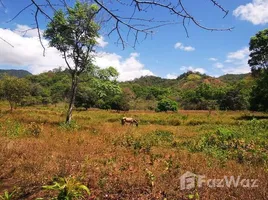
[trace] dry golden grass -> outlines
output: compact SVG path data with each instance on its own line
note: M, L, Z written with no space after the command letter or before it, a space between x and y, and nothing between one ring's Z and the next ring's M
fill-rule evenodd
M215 129L219 126L239 125L237 118L251 114L242 112L222 112L214 111L210 114L206 111L179 111L179 113L161 113L134 111L126 113L118 113L110 111L89 110L74 113L75 124L70 128L61 124L65 117L64 107L42 107L20 108L11 113L7 111L8 107L2 103L0 117L0 195L5 190L13 191L16 186L16 199L34 199L38 197L48 199L55 193L42 190L42 186L50 184L54 177L60 177L75 176L90 188L91 195L86 199L189 199L189 194L193 194L194 190L180 190L179 178L184 172L189 171L198 174L205 175L209 178L223 178L224 175L258 179L258 188L231 187L217 188L202 187L197 190L201 199L268 199L268 170L267 165L260 165L240 164L233 160L229 160L223 163L219 160L208 156L203 153L192 153L181 144L196 139L199 135ZM143 138L157 130L173 133L174 141L170 144L157 144L150 146L149 151L145 145L134 149L138 138ZM135 117L141 122L139 127L129 126L121 126L120 118L125 115ZM39 135L33 135L29 128L29 123L37 123L41 131ZM148 169L156 179L153 187L152 181L148 176ZM261 115L259 112L254 115Z

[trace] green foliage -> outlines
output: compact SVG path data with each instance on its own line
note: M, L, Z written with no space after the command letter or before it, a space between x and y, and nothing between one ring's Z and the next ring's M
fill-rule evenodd
M239 126L238 128L229 129L225 128L220 128L215 132L208 133L199 138L191 149L197 151L202 151L214 157L218 158L222 160L230 159L234 159L241 163L243 162L247 162L255 164L265 163L268 159L267 154L267 133L268 127L266 121L259 121L254 119L243 126Z
M208 76L204 74L198 73L200 72L186 71L188 72L184 73L177 77L177 80L188 79L192 79L193 76L193 79L207 78ZM190 77L190 78L187 77L191 76Z
M59 200L70 200L84 198L85 195L84 194L90 195L90 192L87 186L84 185L74 177L69 177L65 178L59 178L56 180L54 180L53 185L51 185L43 186L43 189L50 190L54 190L59 192L57 197L56 197L52 199Z
M30 87L30 83L25 79L20 79L15 77L5 76L4 76L2 80L2 84L1 85L3 94L5 99L8 100L8 101L10 105L11 111L15 108L16 108L18 104L22 102L25 97L29 95Z
M211 110L215 109L228 110L243 110L249 108L249 102L251 102L251 109L256 110L264 110L261 106L267 102L265 99L266 90L265 83L267 82L264 76L259 76L258 87L255 85L254 80L249 74L245 75L227 75L218 79L209 77L198 73L189 72L182 75L176 80L163 79L159 77L147 76L133 81L121 82L119 84L116 80L118 76L118 72L113 68L101 69L95 66L91 66L91 70L81 73L80 80L75 98L75 106L81 108L94 108L124 110L134 109L143 110L156 110L158 101L169 98L175 100L179 104L182 109L193 110ZM30 88L29 95L25 96L20 103L23 106L28 106L40 104L56 104L60 102L64 102L70 97L71 91L70 85L72 79L69 71L59 68L48 72L36 75L26 77L30 82ZM0 80L0 94L3 94L2 83ZM197 76L202 78L194 79L188 77ZM152 123L160 124L164 122L152 121ZM255 89L250 98L252 87L256 88Z
M83 107L87 109L92 107L96 106L97 101L99 97L95 89L90 87L86 84L80 84L78 91L76 95L76 99L75 104L76 107Z
M0 195L0 200L12 200L14 196L16 191L15 190L11 193L9 193L6 189L2 195Z
M230 84L234 84L238 82L243 80L244 79L248 76L250 76L250 74L226 74L224 75L219 77L220 80L226 83Z
M154 173L147 169L145 170L146 172L146 176L150 186L153 187L155 186L155 180L156 178L154 174L152 174Z
M44 37L49 40L49 46L54 47L61 52L66 63L68 67L68 70L71 75L72 80L71 83L71 93L69 101L69 105L67 114L66 118L66 122L70 124L72 117L72 112L75 101L75 98L79 81L79 78L82 73L86 71L90 75L94 76L94 72L96 68L93 64L93 60L94 56L92 53L94 47L97 43L96 39L99 37L98 32L100 27L95 22L95 16L98 10L97 5L90 5L86 3L82 3L77 0L73 8L69 7L65 13L61 10L55 11L53 19L47 26L47 28L44 33ZM70 61L71 58L74 66L71 66ZM112 73L115 74L111 69Z
M267 70L268 68L268 45L267 47L268 39L268 29L264 29L264 30L258 32L255 36L251 37L249 46L250 54L250 59L248 60L248 64L251 66L252 72L260 71L262 69Z
M28 100L23 101L23 105L29 106L27 105L46 104L51 103L55 104L63 101L69 97L70 90L71 78L67 71L63 71L59 68L52 71L51 71L32 76L27 77L28 80L31 81L31 92L30 90L31 96Z
M42 130L42 126L39 124L35 122L31 122L28 126L28 130L29 134L34 135L32 136L37 137L41 134Z
M123 138L118 138L115 142L116 145L120 145L125 147L130 148L136 153L141 152L141 151L146 153L150 152L151 148L155 146L172 146L174 140L174 136L172 132L167 131L163 130L157 130L145 134L141 136L127 135L122 139Z
M77 1L73 9L68 7L66 14L61 10L56 11L54 15L53 20L48 24L47 29L44 34L44 37L50 41L49 44L54 47L58 49L61 53L67 53L70 51L76 54L72 56L77 56L74 61L77 66L79 71L83 69L88 66L88 58L84 56L89 56L88 52L92 46L96 45L96 38L98 35L99 26L94 22L94 18L97 10L95 5L91 6L85 3L81 3ZM77 43L79 39L79 45ZM68 54L69 56L72 54Z
M19 137L27 134L27 130L23 125L23 124L17 121L10 120L6 120L4 124L0 124L0 134L1 134L8 137L13 138Z
M16 70L12 69L10 70L6 70L0 69L0 78L1 80L1 75L8 74L6 75L13 76L19 78L23 78L28 76L33 74L31 74L31 73L25 70Z
M111 107L111 109L113 109L119 111L128 111L130 108L129 102L127 98L123 93L122 95L118 95L114 97L110 103Z
M231 89L228 91L227 92L220 101L220 108L223 110L245 110L247 109L249 105L248 105L249 103L246 95L242 95L244 94L237 88L233 88L235 89Z
M59 124L60 128L65 130L68 131L75 131L79 129L80 127L75 120L72 120L70 123L62 122Z
M176 111L178 110L178 106L177 102L174 101L170 99L162 99L162 100L158 102L157 109L157 111L161 112L166 111Z
M256 80L256 85L254 86L252 90L250 102L250 106L251 110L262 111L268 111L268 73L264 73L261 73L257 81Z

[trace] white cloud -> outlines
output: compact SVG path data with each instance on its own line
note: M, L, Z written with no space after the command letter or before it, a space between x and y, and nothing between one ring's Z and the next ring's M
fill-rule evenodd
M224 73L233 74L249 73L250 72L250 68L248 64L249 54L248 46L234 52L231 52L227 54L227 58L225 62L226 63L228 64L222 68L221 68Z
M139 54L137 53L131 53L129 57L125 59L124 59L120 56L114 53L100 52L101 53L97 53L96 62L96 64L102 68L109 67L107 66L112 66L116 68L120 74L119 76L119 80L121 81L130 80L143 76L150 75L155 75L149 70L144 68L144 65L138 60Z
M98 44L98 46L103 48L108 45L108 42L106 42L103 36L100 36L100 37L96 39Z
M219 59L212 57L208 59L211 61L217 61Z
M218 62L214 64L214 67L219 68L219 69L224 67L224 65L222 63Z
M239 19L248 21L254 24L255 25L264 24L268 23L268 0L253 0L252 3L249 3L245 5L242 5L237 8L233 11L233 15L239 18Z
M175 79L179 76L175 74L170 74L170 73L166 75L166 78L169 79Z
M196 50L195 49L194 47L189 46L185 46L181 43L179 42L175 44L174 47L176 49L180 49L184 51L189 51L187 52L192 51Z
M61 66L65 67L65 63L60 54L55 48L48 48L48 41L43 40L43 44L45 45L46 49L46 57L43 56L43 50L39 42L39 39L34 34L29 32L29 37L25 37L15 32L17 31L13 31L6 29L0 29L0 33L1 37L6 39L6 40L15 47L12 47L8 44L1 40L0 41L0 65L5 65L10 66L16 68L28 67L32 73L36 74L45 71ZM20 29L22 27L16 27ZM34 35L34 36L30 37L30 35Z
M199 68L201 67L196 68L192 66L183 66L179 69L182 71L189 71L198 72L202 74L203 74L207 71L203 68Z
M196 49L193 47L189 46L185 46L183 50L188 51L194 51Z
M225 61L229 62L233 60L241 60L247 58L249 54L249 50L248 47L245 47L240 50L233 52L228 53L227 58L227 60Z
M63 59L59 51L54 48L48 47L48 41L43 38L43 43L46 48L46 57L43 56L43 50L40 44L36 32L27 32L27 35L22 34L21 30L27 30L28 26L21 25L17 25L16 29L12 31L13 30L4 29L0 28L0 36L5 39L14 46L14 48L5 42L0 39L0 67L2 65L9 66L13 68L18 69L26 68L34 74L37 74L46 71L51 70L60 66L64 68L66 67L65 61ZM137 53L132 53L129 57L124 59L120 55L113 53L101 52L97 53L96 64L103 68L111 66L115 67L120 73L119 80L128 80L136 78L147 75L154 75L150 70L144 68L144 65L138 60L139 54Z
M249 73L250 71L250 70L249 66L245 65L241 64L243 65L239 65L231 67L227 67L222 70L225 74L242 74Z
M38 30L36 28L32 28L26 25L23 25L17 24L16 29L13 31L17 34L21 36L30 37L38 37ZM40 30L41 37L43 34L43 30Z

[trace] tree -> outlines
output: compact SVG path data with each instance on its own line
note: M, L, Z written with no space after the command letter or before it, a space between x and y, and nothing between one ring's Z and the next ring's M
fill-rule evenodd
M250 54L250 59L248 60L248 64L249 64L252 70L252 72L257 72L263 69L268 71L268 29L264 29L264 30L258 32L255 36L251 37L249 46Z
M268 89L267 91L268 84L267 86L268 80L268 29L264 29L264 30L258 32L255 36L251 37L249 51L250 49L250 59L248 60L248 64L249 64L253 73L253 74L258 75L258 79L256 81L256 85L253 87L251 95L250 106L252 110L267 111L268 109Z
M118 111L128 111L130 108L130 106L127 100L126 101L126 97L122 94L118 94L120 95L117 95L109 99L107 103L106 101L106 106L110 108L111 109Z
M157 109L157 111L161 111L159 112L166 111L164 112L169 111L176 111L178 110L178 106L177 102L174 101L170 99L165 98L167 99L162 99L162 100L158 102Z
M22 102L24 98L28 96L30 91L30 85L28 81L26 79L13 77L8 76L4 76L2 80L2 84L1 85L3 94L5 99L9 102L11 111L13 111L13 109L16 109L17 105Z
M233 88L228 91L227 92L220 100L220 109L223 110L245 110L248 108L248 104L249 104L247 99L245 95L242 93L241 89L237 88Z
M98 99L98 96L96 92L93 88L89 87L79 87L76 97L75 106L78 107L82 107L86 109L87 111L87 109L95 106Z
M119 74L118 73L113 67L109 67L104 69L95 68L95 73L93 77L91 77L91 81L87 82L83 82L78 89L78 93L77 91L75 106L79 107L83 107L87 109L91 107L107 108L111 108L110 103L111 99L116 95L120 94L121 90L116 80ZM102 101L98 101L98 99L100 100Z
M112 0L82 0L85 2L95 3L100 7L97 13L100 21L107 24L108 32L108 36L114 34L118 37L117 44L123 45L123 49L127 44L134 46L149 35L153 35L158 28L169 25L179 25L184 27L187 38L188 34L187 26L191 23L200 28L209 31L229 31L233 29L232 27L228 28L214 28L208 27L202 23L195 17L195 13L192 13L182 0L175 1L171 0L130 0L126 1ZM58 10L60 8L69 8L73 1L59 0L24 0L21 9L10 21L14 20L24 12L30 9L34 11L34 28L37 28L41 45L42 43L41 32L39 29L40 20L45 17L48 20L53 21L51 14ZM215 0L206 0L209 2L222 12L223 12L224 17L230 12ZM154 15L156 10L165 14L162 15ZM166 13L170 14L169 18L163 19ZM0 38L10 45L7 38ZM42 45L44 49L44 45Z
M71 85L71 92L70 96L69 105L66 118L66 123L70 123L72 116L72 111L74 106L75 98L79 81L79 77L83 72L87 71L92 74L95 68L92 63L93 57L92 53L94 46L97 44L96 39L98 35L99 26L94 21L98 8L96 5L89 5L85 3L79 3L78 0L73 8L68 7L66 13L61 10L56 11L52 21L48 25L46 30L44 34L44 37L49 40L50 46L54 47L61 52L64 59L71 75L72 82Z
M250 106L251 110L264 111L268 111L268 73L262 73L260 77L256 81L256 85L253 87L250 100Z

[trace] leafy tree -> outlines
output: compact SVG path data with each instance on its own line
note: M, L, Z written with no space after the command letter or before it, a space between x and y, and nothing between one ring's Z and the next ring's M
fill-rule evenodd
M115 68L111 67L106 68L104 69L100 69L96 67L95 68L94 76L88 76L90 77L90 81L83 82L78 89L78 93L77 91L75 106L78 107L83 107L87 109L91 107L97 107L105 109L110 109L112 100L115 96L121 94L121 90L116 80L119 74L118 73ZM97 101L100 100L102 101Z
M267 100L268 102L268 92L267 88L268 78L268 44L268 29L264 29L264 30L258 32L255 36L251 37L249 51L250 49L250 58L248 61L248 63L251 67L253 74L258 75L256 82L256 85L254 86L252 90L250 104L251 109L256 110L263 111L267 111L268 107Z
M98 95L94 89L90 87L84 86L81 87L80 86L76 95L76 99L75 104L76 107L84 107L87 111L87 109L95 106L97 101L98 101L99 96Z
M209 84L203 83L197 87L197 88L184 91L182 95L182 97L181 104L184 109L197 110L206 110L215 109L219 106L218 105L217 101L223 97L225 88L221 87L214 87Z
M130 105L129 101L127 97L123 92L121 95L116 95L112 100L110 104L111 104L111 109L119 111L128 111L130 109Z
M249 46L250 54L250 59L248 60L248 64L251 66L252 72L260 71L261 69L268 70L268 29L264 29L264 30L258 32L255 36L251 37Z
M245 95L244 96L242 92L240 89L236 88L233 88L228 91L227 92L220 101L220 109L223 110L244 110L248 108L248 102Z
M93 57L92 52L94 47L97 43L96 39L98 35L99 26L93 21L99 8L95 5L89 5L85 3L81 3L77 1L75 4L74 8L67 7L67 12L64 12L61 10L56 11L52 21L48 25L46 30L44 34L45 38L49 40L50 46L54 47L62 53L63 58L64 58L69 70L68 70L71 75L72 82L71 83L71 92L68 110L67 112L66 123L70 123L72 116L72 112L74 105L80 75L86 71L91 72L94 70L94 66L92 64Z
M256 82L256 84L253 88L252 90L250 102L250 106L251 110L264 111L268 111L268 73L262 73L261 75Z
M18 104L22 102L25 97L29 95L30 89L30 84L27 80L22 78L20 79L15 77L5 76L4 76L2 80L2 91L5 99L9 102L11 111L16 108Z
M157 111L161 111L159 112L166 111L176 111L178 110L178 106L177 102L174 101L170 99L165 98L167 99L162 99L162 100L158 102L157 109Z

